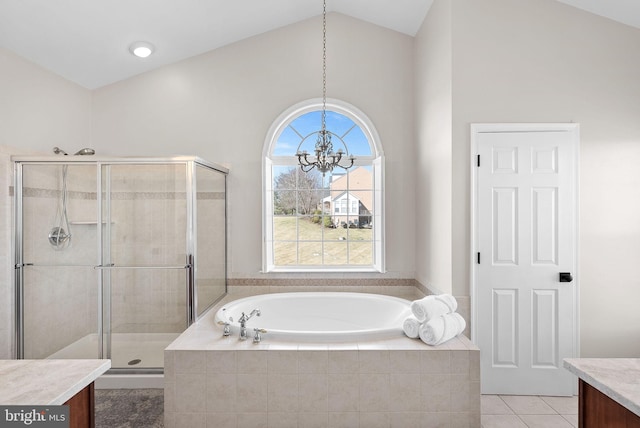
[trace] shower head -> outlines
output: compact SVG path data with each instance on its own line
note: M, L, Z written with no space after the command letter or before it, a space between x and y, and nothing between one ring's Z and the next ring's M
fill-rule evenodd
M54 154L57 154L68 155L65 151L56 146L53 149Z
M95 150L90 148L84 148L78 151L79 152L74 153L74 157L76 155L93 155L95 154Z

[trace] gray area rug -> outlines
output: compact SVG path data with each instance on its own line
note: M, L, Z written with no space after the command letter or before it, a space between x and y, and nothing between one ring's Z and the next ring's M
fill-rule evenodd
M95 389L95 410L96 428L163 428L164 389Z

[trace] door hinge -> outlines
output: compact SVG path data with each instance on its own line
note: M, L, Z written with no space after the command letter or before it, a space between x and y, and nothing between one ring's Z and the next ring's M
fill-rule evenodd
M480 167L480 156L478 153L477 158L477 167Z
M477 264L480 264L480 252L477 252Z

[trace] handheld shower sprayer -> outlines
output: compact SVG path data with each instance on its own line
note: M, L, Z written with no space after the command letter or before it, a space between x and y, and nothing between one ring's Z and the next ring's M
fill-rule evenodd
M68 165L62 165L62 181L61 198L59 202L54 221L54 226L50 231L48 237L49 242L57 251L65 248L70 244L71 234L67 211L67 200L68 196L67 187L67 179ZM63 151L59 151L67 155Z
M67 210L68 195L67 182L68 164L62 165L62 181L61 196L56 213L54 221L54 227L49 231L48 239L51 245L58 250L66 248L70 244L71 238L71 233ZM95 150L91 148L83 148L76 152L74 156L78 155L83 156L95 154ZM53 149L54 154L67 156L68 153L56 146Z

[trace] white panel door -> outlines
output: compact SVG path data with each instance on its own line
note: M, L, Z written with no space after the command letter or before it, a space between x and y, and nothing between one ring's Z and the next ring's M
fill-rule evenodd
M576 383L574 376L562 367L564 358L577 356L577 293L576 250L577 224L576 183L577 125L521 125L473 125L472 130L472 143L479 158L474 159L474 193L473 208L474 259L472 296L474 305L473 339L481 351L481 393L494 394L547 395L570 395L575 393Z

